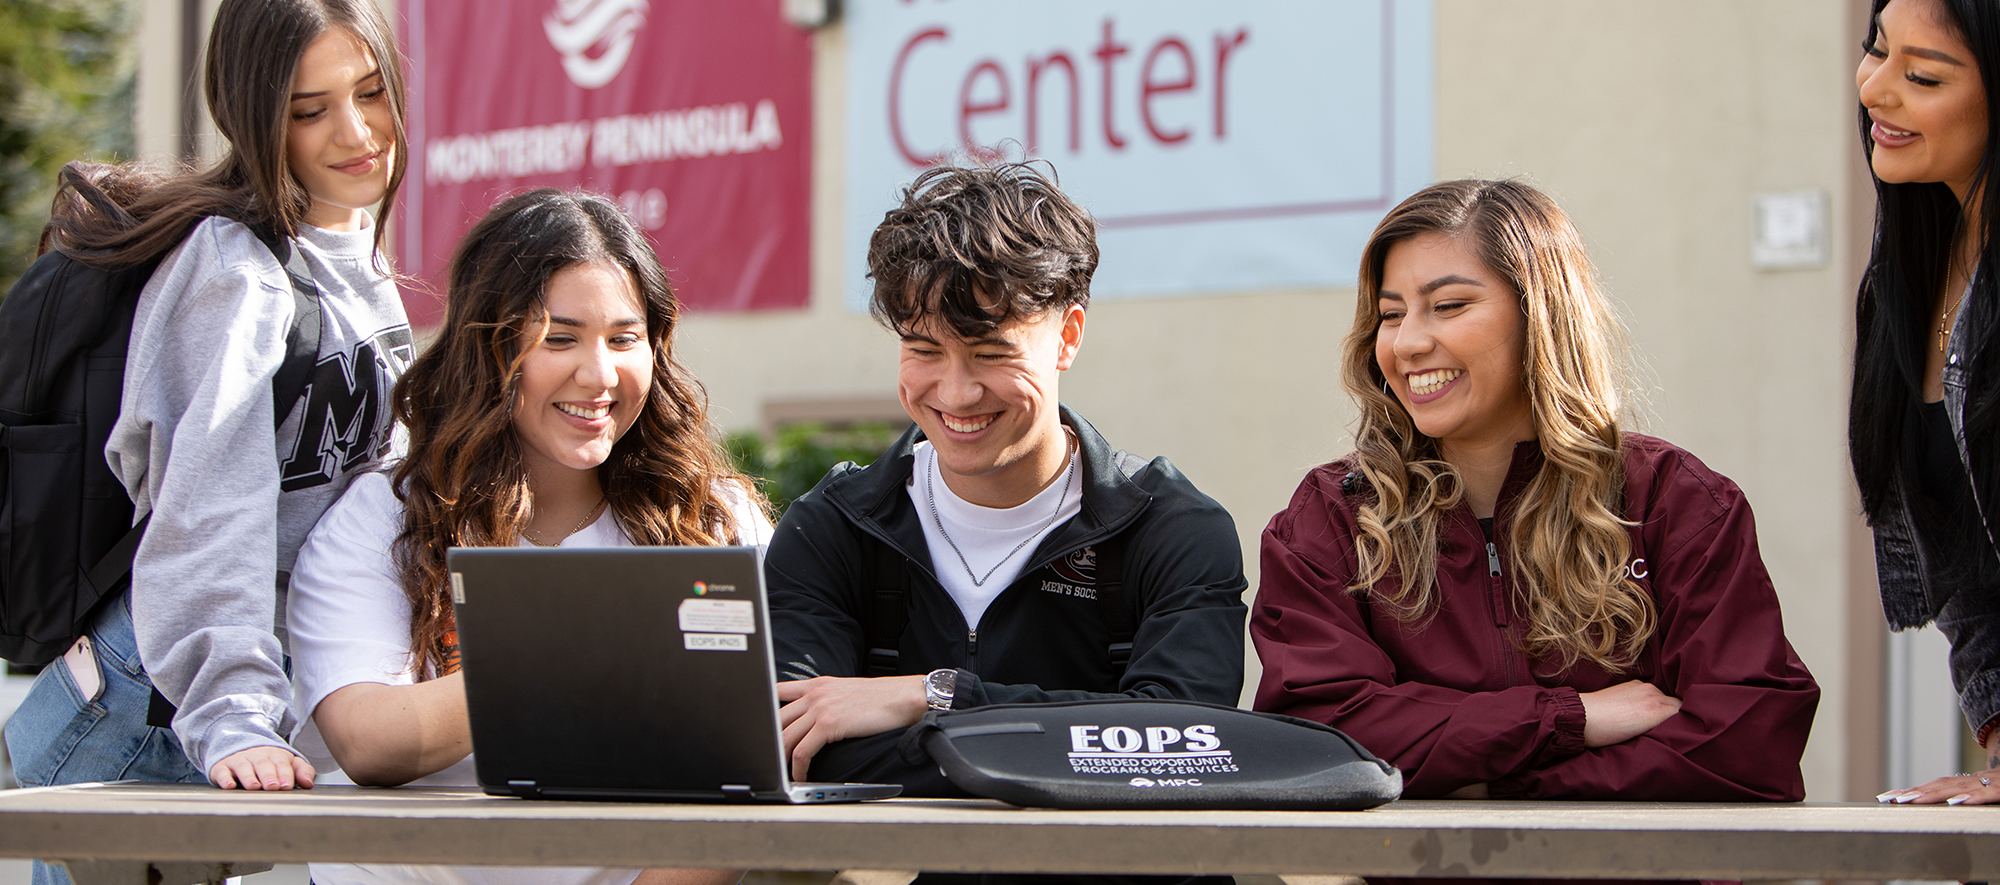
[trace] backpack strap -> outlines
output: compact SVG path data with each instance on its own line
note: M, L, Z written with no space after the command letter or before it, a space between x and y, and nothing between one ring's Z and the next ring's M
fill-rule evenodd
M1137 624L1123 588L1123 564L1126 539L1122 532L1096 545L1095 573L1100 614L1110 635L1108 654L1114 676L1122 680L1132 653Z
M864 542L869 547L871 583L861 594L862 606L861 619L864 635L865 675L871 677L899 675L899 648L908 620L907 600L908 574L905 559L876 538L867 537Z
M84 577L99 599L107 598L117 583L130 573L136 552L151 517L149 512L146 517L127 531L116 544L87 571Z
M318 288L302 255L292 247L288 239L260 225L251 227L285 269L294 297L294 320L287 332L285 358L273 380L274 407L274 423L281 427L309 386L322 341L323 327Z

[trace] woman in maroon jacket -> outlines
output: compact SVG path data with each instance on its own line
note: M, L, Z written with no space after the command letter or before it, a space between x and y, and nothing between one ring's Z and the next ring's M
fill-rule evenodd
M1344 382L1361 409L1356 453L1313 471L1263 534L1261 583L1250 628L1265 668L1255 708L1330 723L1405 771L1407 797L1503 797L1644 800L1799 800L1804 792L1799 763L1818 698L1817 686L1783 636L1778 600L1760 557L1750 507L1736 485L1668 442L1618 430L1618 331L1573 225L1546 195L1515 182L1457 181L1428 187L1389 213L1364 249L1356 322L1346 340Z

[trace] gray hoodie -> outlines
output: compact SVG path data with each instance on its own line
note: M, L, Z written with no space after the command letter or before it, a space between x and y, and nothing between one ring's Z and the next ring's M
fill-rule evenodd
M287 276L270 251L242 223L213 217L198 225L150 278L136 309L119 418L105 454L135 503L135 520L154 515L135 558L131 599L140 657L159 692L178 706L173 728L196 769L205 771L230 754L258 746L284 746L297 721L283 664L284 578L312 525L356 475L376 466L400 444L390 413L388 392L412 358L412 336L395 286L377 267L372 228L348 233L304 227L292 244L303 253L321 293L321 356L305 394L274 433L273 378L282 361L295 306Z

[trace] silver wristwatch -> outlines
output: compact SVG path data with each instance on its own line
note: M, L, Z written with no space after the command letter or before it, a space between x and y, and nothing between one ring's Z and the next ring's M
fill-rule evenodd
M952 710L957 670L952 668L942 668L933 671L926 675L924 682L925 695L928 708L935 711L947 711Z

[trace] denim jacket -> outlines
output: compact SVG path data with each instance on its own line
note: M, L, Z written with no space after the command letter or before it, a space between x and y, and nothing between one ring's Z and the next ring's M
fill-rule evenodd
M1907 491L1899 495L1896 508L1873 524L1877 572L1886 618L1893 629L1919 627L1934 621L1951 642L1950 667L1963 712L1971 727L1983 734L2000 713L2000 587L1982 579L1971 586L1957 586L1945 576L1939 541L1918 534ZM1984 537L1990 553L2000 551L1994 530L2000 512L1992 509L1999 501L1988 500L1994 477L1976 475L1963 429L1967 401L1967 336L1958 334L1974 311L1995 309L1968 297L1956 322L1942 375L1944 401Z

